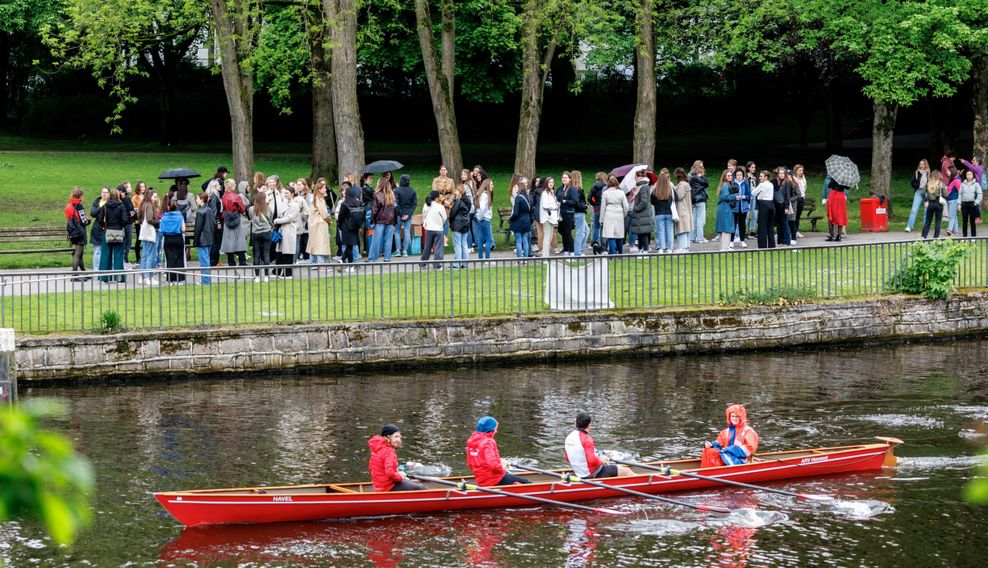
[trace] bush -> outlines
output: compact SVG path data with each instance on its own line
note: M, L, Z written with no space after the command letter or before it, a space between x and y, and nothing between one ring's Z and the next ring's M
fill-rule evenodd
M720 305L786 305L803 303L816 298L816 293L812 288L793 286L779 286L770 288L762 292L742 291L726 295L721 294L719 301Z
M904 262L904 267L893 275L888 285L892 290L914 294L920 294L931 299L944 299L956 290L954 282L959 265L972 248L969 244L946 239L938 240L928 242L916 242L910 248L911 262Z
M100 315L96 331L100 333L114 333L126 329L124 328L121 316L117 312L108 310L104 312Z

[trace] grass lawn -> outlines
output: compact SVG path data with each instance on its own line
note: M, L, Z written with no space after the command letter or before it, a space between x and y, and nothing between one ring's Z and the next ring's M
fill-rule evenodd
M85 202L90 205L102 185L114 186L123 180L143 180L160 190L167 188L171 181L156 179L157 174L171 167L191 167L208 176L221 164L232 166L229 154L204 151L155 152L136 144L118 145L127 150L115 151L113 145L104 143L86 146L86 151L70 151L71 143L51 141L40 151L0 151L0 199L5 204L0 210L0 227L45 226L64 227L63 210L73 185L81 185L86 191ZM435 149L430 145L404 145L396 144L374 149L368 158L386 155L403 162L407 167L399 173L409 174L422 202L437 168L427 156ZM310 170L309 155L304 153L259 153L254 167L266 174L277 174L285 181L307 176ZM27 268L66 267L71 265L70 254L0 255L0 268ZM902 230L912 201L911 171L897 170L893 177L893 204L898 217L889 229ZM578 163L544 163L539 172L554 176L558 185L560 173L565 169L580 169L584 175L584 184L588 189L597 170L609 171L619 163L586 161ZM491 163L471 158L485 165L495 184L495 206L510 207L508 182L512 173L510 162ZM856 201L867 195L867 189L860 189L849 194L849 231L857 232L861 215ZM811 163L808 170L809 184L808 194L819 201L823 173L821 164L814 168ZM715 203L708 203L706 231L709 236L715 224ZM493 147L478 146L465 149L465 156L484 155L485 150L495 152ZM18 139L0 135L0 148L18 147ZM0 249L26 248L21 244L0 242ZM711 186L715 185L719 170L710 166ZM864 176L861 187L866 188L869 181ZM682 164L658 164L673 168ZM716 189L711 187L711 197L715 199ZM65 246L65 240L52 244ZM496 155L504 155L501 146ZM823 207L818 207L817 214L823 213ZM29 147L38 148L37 142Z
M0 325L28 333L85 331L97 328L100 315L109 310L120 315L123 325L131 329L234 324L281 324L307 322L506 315L550 311L544 300L547 263L531 261L526 266L507 261L465 270L419 271L416 264L362 265L357 274L345 275L319 273L313 277L255 283L246 269L239 279L218 279L208 286L188 285L136 288L132 280L125 285L110 286L91 281L70 292L48 294L41 283L23 295L5 295L0 312ZM741 291L761 292L780 287L810 288L816 298L837 298L884 294L899 266L908 261L909 245L889 243L848 247L635 257L619 257L608 262L609 297L615 308L630 308L715 305L724 297ZM962 288L988 285L985 243L980 241L978 251L964 260L957 281ZM235 275L234 269L220 269L213 274ZM593 274L579 276L589 288Z

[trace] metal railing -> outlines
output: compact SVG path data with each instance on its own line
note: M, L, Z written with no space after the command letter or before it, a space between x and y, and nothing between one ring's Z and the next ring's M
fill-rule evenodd
M257 325L525 314L560 310L617 309L715 305L739 293L761 293L782 287L801 289L818 298L837 298L890 293L899 270L912 262L910 241L850 245L705 252L584 257L514 258L430 261L423 266L418 260L350 264L311 264L168 269L156 270L153 283L147 283L140 268L118 272L87 272L83 281L73 272L8 273L0 277L0 327L12 327L21 333L88 332L108 326L103 315L113 311L127 329L154 329L233 325ZM961 288L988 286L988 238L966 239L973 248L960 267L954 283Z

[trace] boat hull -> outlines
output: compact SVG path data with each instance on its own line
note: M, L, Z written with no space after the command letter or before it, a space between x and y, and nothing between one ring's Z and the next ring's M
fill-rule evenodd
M421 491L375 493L365 484L346 484L232 489L154 493L155 498L176 520L187 526L240 523L273 523L436 512L484 508L531 507L535 503L522 497L509 497L474 491L463 491L435 485ZM885 465L894 465L893 448L899 440L882 443L758 455L759 460L747 464L699 469L697 460L666 462L671 468L739 482L758 483L881 469ZM619 490L591 486L581 483L566 483L546 475L532 474L532 484L497 487L503 491L569 502L629 496ZM651 494L668 493L727 487L719 482L680 476L665 476L658 473L636 470L636 476L594 480L605 484ZM470 478L447 478L457 481Z

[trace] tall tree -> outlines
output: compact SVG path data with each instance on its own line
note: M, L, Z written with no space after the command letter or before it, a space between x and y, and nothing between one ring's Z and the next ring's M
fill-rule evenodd
M636 50L635 68L637 81L637 99L634 123L633 146L633 162L654 165L656 142L656 114L657 110L655 65L656 55L654 24L655 0L640 0L636 16L636 28L638 39Z
M258 28L261 24L261 0L210 0L216 41L219 47L221 71L231 122L232 148L235 175L241 179L249 179L254 170L253 154L254 148L253 136L254 82L251 59L256 46Z
M50 26L57 20L62 0L6 0L0 4L0 126L6 125L14 90L27 88L26 77L19 77L18 71L25 72L31 67L32 54L26 53L25 48L32 45L36 50L40 48L39 33Z
M311 175L314 180L324 176L330 183L339 182L339 177L333 102L333 89L331 75L331 47L330 43L331 29L321 0L308 0L307 6L303 14L310 47L310 61L312 77L312 144Z
M440 48L438 54L435 44L429 0L415 0L415 10L418 35L426 77L438 132L442 161L451 172L458 172L462 166L462 157L454 107L455 8L452 0L440 0L440 6L442 23Z
M331 76L335 130L340 172L359 174L365 163L364 136L357 96L357 0L323 0L325 11L332 25L331 43L332 47Z

